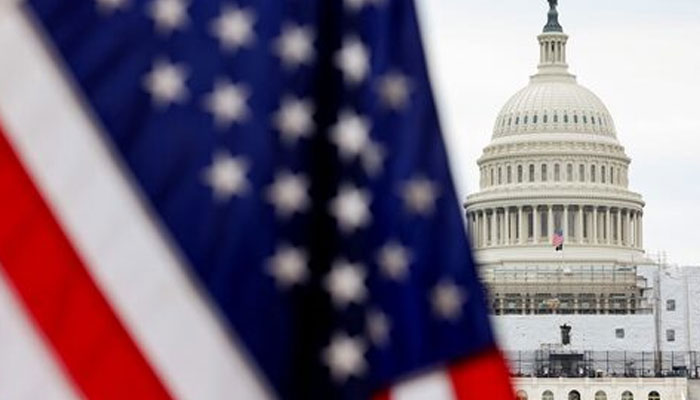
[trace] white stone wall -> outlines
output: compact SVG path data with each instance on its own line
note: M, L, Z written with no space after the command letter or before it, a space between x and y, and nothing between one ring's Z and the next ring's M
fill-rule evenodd
M519 351L540 350L543 345L552 345L561 344L561 335L560 326L566 324L571 325L571 345L566 348L575 351L640 351L651 352L655 351L655 323L653 314L631 315L538 315L496 316L492 317L496 335L502 349L506 351ZM614 331L619 328L625 329L625 338L617 338Z
M630 391L633 395L635 400L647 400L650 392L655 391L659 393L662 400L687 400L688 382L685 378L514 378L514 384L517 390L523 390L527 395L528 400L540 400L545 391L551 391L554 395L554 400L568 400L568 394L573 390L579 391L582 400L594 400L595 392L604 391L608 400L620 400L623 392Z

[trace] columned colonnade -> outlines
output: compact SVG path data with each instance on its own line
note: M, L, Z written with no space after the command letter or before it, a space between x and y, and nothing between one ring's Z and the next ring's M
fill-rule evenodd
M562 229L566 244L584 244L622 246L642 249L643 239L643 212L637 208L609 206L549 204L543 205L533 204L531 205L478 207L468 209L468 227L473 246L477 248L551 243L555 230Z

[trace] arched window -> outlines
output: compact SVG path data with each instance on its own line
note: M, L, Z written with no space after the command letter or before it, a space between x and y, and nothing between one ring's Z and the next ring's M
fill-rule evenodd
M543 392L541 400L554 400L554 396L552 391L547 390Z
M489 185L494 185L495 181L494 176L494 168L490 168L490 178Z
M603 391L598 391L595 393L594 400L607 400L607 396L605 392Z
M498 167L498 183L499 185L502 184L502 167Z
M516 117L515 124L518 125L520 120L520 117L518 117L520 116Z
M548 178L547 164L542 164L541 167L541 181L545 182L549 179Z
M554 169L554 180L557 182L559 182L561 177L560 176L560 166L559 164L555 164Z
M553 119L554 123L558 123L558 114L554 114L553 117Z
M585 180L585 168L584 164L580 164L579 167L579 180L580 182L584 182Z
M606 183L606 168L605 166L601 166L601 181L602 183Z
M519 400L528 400L528 396L526 392L522 390L521 390L516 393L516 399Z
M566 114L564 114L564 123L568 123L568 115Z
M660 394L656 391L651 391L648 396L648 400L661 400L661 398Z
M574 117L574 123L578 123L578 115L575 114Z
M591 164L590 175L591 182L595 183L596 181L596 166Z
M523 169L522 165L518 165L517 172L517 181L518 183L522 183L523 181Z
M577 390L573 390L569 392L568 396L568 400L581 400L581 397L580 392L577 391Z
M536 113L533 117L533 123L536 124L537 124L538 120L538 116Z
M624 391L621 396L621 400L634 400L634 398L633 394L629 391Z
M534 164L530 164L529 167L529 182L534 182L535 178L535 168Z
M588 123L587 115L586 117L584 114L583 119L583 123L586 124Z
M568 164L567 167L567 180L568 182L572 182L573 180L573 166L572 164Z

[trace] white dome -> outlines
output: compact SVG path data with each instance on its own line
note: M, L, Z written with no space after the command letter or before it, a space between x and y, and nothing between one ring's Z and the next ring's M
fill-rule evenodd
M615 137L615 130L613 121L607 108L597 96L585 87L578 85L573 77L561 78L547 78L539 76L535 76L530 84L515 94L503 107L496 121L493 138L519 134L542 133L587 133Z

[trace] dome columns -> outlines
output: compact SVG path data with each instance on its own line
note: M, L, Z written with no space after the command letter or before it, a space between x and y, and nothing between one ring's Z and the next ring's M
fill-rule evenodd
M583 246L622 247L642 250L643 240L642 213L641 208L626 206L600 206L588 204L569 204L556 202L544 204L537 203L518 205L500 205L471 207L467 210L468 230L475 249L497 247L532 246L551 246L551 240L556 230L561 229L565 238L565 245Z

